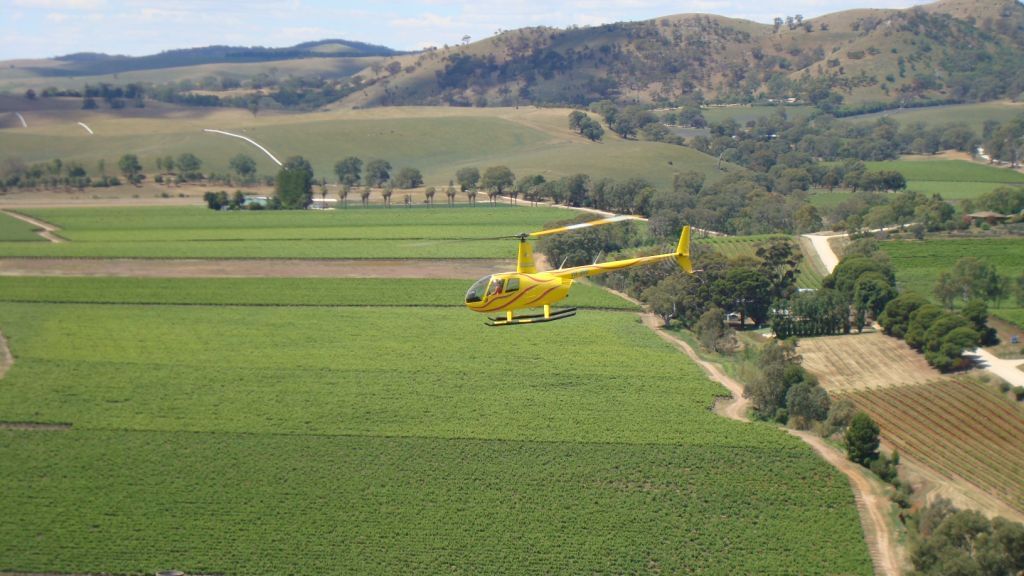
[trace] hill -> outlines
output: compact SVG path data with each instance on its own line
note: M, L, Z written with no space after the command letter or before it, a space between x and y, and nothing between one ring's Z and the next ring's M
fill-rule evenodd
M805 20L801 15L778 17L772 25L708 14L671 15L650 20L561 29L541 26L506 31L471 44L428 48L418 53L401 53L384 47L342 40L324 40L283 48L213 46L171 51L140 57L79 53L53 59L0 62L0 90L19 92L51 88L78 91L83 83L144 84L149 98L193 104L247 106L271 95L284 108L316 109L336 100L338 107L409 105L507 106L529 104L582 106L604 99L671 106L700 101L747 102L795 98L831 112L849 114L895 107L1018 98L1024 90L1024 6L1017 0L944 0L908 9L856 9ZM312 100L294 97L316 91Z
M818 103L836 93L850 103L952 100L986 100L1004 96L1016 97L1023 88L1020 69L1024 44L1024 6L1015 1L945 0L905 10L853 10L806 20L798 15L779 19L772 25L703 14L676 15L640 22L623 22L593 27L558 29L542 27L513 30L469 45L430 50L397 58L395 72L365 90L344 99L346 105L436 104L471 105L508 105L520 102L551 102L583 104L603 99L674 103L692 97L739 101L794 96Z

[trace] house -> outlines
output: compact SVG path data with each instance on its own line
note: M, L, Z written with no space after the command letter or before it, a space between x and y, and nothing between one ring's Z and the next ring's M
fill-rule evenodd
M1011 216L991 211L980 211L966 215L970 220L972 224L977 224L982 221L986 222L989 224L994 224L998 222L1004 222L1011 218Z

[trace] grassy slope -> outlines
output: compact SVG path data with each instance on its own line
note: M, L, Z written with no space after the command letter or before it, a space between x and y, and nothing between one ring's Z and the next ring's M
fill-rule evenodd
M988 120L995 120L1002 123L1012 120L1024 112L1024 102L995 101L990 102L919 108L902 109L845 118L844 121L874 121L881 117L890 117L904 124L915 122L921 122L931 125L943 125L962 122L968 124L976 133L981 134L984 122Z
M70 242L61 244L0 242L0 254L10 256L178 258L514 258L514 240L465 240L503 236L541 229L548 223L572 216L568 211L550 208L488 206L482 204L476 207L394 208L354 208L332 211L266 211L218 212L199 207L34 209L25 211L59 226Z
M0 242L24 242L39 241L43 240L39 235L35 233L35 227L25 222L12 217L6 214L0 213Z
M29 129L13 128L0 130L0 150L17 150L17 156L28 162L41 162L55 157L82 162L93 175L98 161L104 159L109 173L116 173L117 160L128 151L138 155L147 171L154 171L156 158L191 151L204 162L204 171L227 173L230 158L241 152L256 158L260 174L276 173L276 166L255 148L237 139L203 133L204 127L244 133L282 159L295 155L305 156L313 165L318 177L333 179L333 164L345 156L388 159L396 170L408 166L421 169L427 185L446 186L460 167L506 165L519 175L539 173L550 179L577 173L616 178L645 177L661 188L670 186L674 173L694 169L713 179L720 178L715 159L685 147L649 142L626 141L609 132L602 143L592 143L569 131L567 124L568 109L509 109L403 108L251 116L247 111L222 109L184 109L164 107L158 109L130 110L116 114L75 110L42 111L28 115ZM92 137L75 124L78 120L86 123L96 132Z
M193 572L242 573L316 572L353 573L627 573L645 570L773 573L800 566L803 573L870 574L871 569L846 481L794 439L772 428L726 421L706 409L721 388L628 315L595 311L524 334L529 345L517 345L510 332L487 329L463 313L443 309L125 306L0 304L0 322L18 360L1 385L0 420L72 421L74 429L61 432L0 431L0 513L11 521L0 524L0 565L23 571L148 572L171 565Z

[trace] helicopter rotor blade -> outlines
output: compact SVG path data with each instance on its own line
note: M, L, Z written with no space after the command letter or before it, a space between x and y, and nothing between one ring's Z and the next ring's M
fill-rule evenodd
M619 215L615 216L571 225L552 229L534 232L528 234L529 237L539 237L563 232L619 222L628 221L639 221L644 220L639 217L630 215Z

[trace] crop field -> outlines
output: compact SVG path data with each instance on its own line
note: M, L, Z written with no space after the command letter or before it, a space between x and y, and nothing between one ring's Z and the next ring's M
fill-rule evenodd
M229 159L242 152L256 159L259 174L276 174L277 166L255 148L241 140L202 132L209 128L243 134L260 143L281 159L299 154L311 162L317 177L334 181L333 164L351 154L363 159L384 158L397 170L410 166L421 170L426 185L445 187L461 167L507 165L518 175L539 174L551 179L578 173L621 180L639 176L662 188L670 188L675 173L692 170L704 173L710 182L722 177L716 166L716 159L686 147L653 142L624 140L609 132L603 142L593 143L568 130L568 109L538 109L533 107L473 109L449 108L384 108L368 110L342 110L304 114L253 114L237 109L198 110L161 106L139 110L105 111L60 110L25 113L29 128L12 125L0 130L0 150L17 151L17 157L28 163L44 162L56 157L82 163L92 176L98 176L97 163L104 160L109 174L115 172L118 159L128 151L137 154L146 172L154 172L157 158L190 152L202 159L204 172L230 173ZM77 125L79 121L87 123L96 134L90 135Z
M805 368L817 376L823 388L834 395L857 391L927 383L941 378L941 374L927 363L921 355L900 340L877 333L800 338L798 348Z
M945 379L921 385L887 388L848 394L856 405L870 414L880 427L882 437L902 454L909 456L952 478L962 478L999 498L1018 511L1024 511L1024 448L1019 440L1024 436L1024 410L1001 394L994 387L967 380Z
M873 171L886 170L895 170L901 172L908 181L932 181L978 183L1024 184L1024 174L1008 169L960 160L916 158L903 160L871 162L865 162L868 169Z
M0 213L0 242L22 242L41 241L43 240L39 235L35 233L35 229L32 225L4 213Z
M899 285L904 289L913 290L932 298L934 286L941 272L949 270L959 258L970 256L994 264L1001 275L1014 279L1024 273L1024 238L975 238L971 239L938 238L921 241L899 240L882 242L882 249L890 256ZM1020 309L1012 306L1012 295L1001 304L999 315L1020 325ZM1008 310L1010 314L1004 314L1003 310Z
M377 279L342 278L262 278L257 280L241 278L134 278L112 277L0 277L0 302L127 304L219 305L232 306L313 306L336 307L342 306L463 307L463 297L470 284L464 280L429 280L409 278ZM636 310L637 306L602 289L584 282L576 282L563 305L590 308Z
M437 304L456 287L448 281L277 282L266 279L179 282L97 279L26 279L4 279L3 294L37 302L0 302L0 324L17 361L0 383L0 422L67 423L67 430L0 430L0 567L13 571L143 573L172 567L194 573L476 574L481 573L755 573L872 574L848 482L798 440L768 425L738 423L717 417L708 408L725 391L626 312L584 310L575 318L535 328L489 329L472 312L437 306L394 307L395 300L411 293L415 304ZM303 286L328 305L293 307ZM229 293L254 306L220 305ZM71 303L103 294L105 304Z
M731 119L743 125L750 121L755 121L760 118L777 114L778 107L774 106L728 106L724 107L714 107L702 109L702 113L708 123L719 123ZM793 119L806 118L818 110L814 106L785 106L784 109L788 118Z
M515 240L493 238L542 229L548 223L568 218L573 214L560 209L479 205L475 207L355 208L327 211L255 211L221 212L195 207L32 209L24 212L57 225L68 242L59 244L16 242L0 242L0 256L20 257L107 258L294 258L317 259L374 258L515 258Z
M783 235L755 235L753 236L711 237L697 241L708 245L718 252L731 259L741 256L755 257L757 248L760 243L774 239L787 239L796 243L792 237ZM821 288L821 278L810 264L805 261L800 263L800 272L797 278L797 288ZM793 246L798 249L797 245Z

